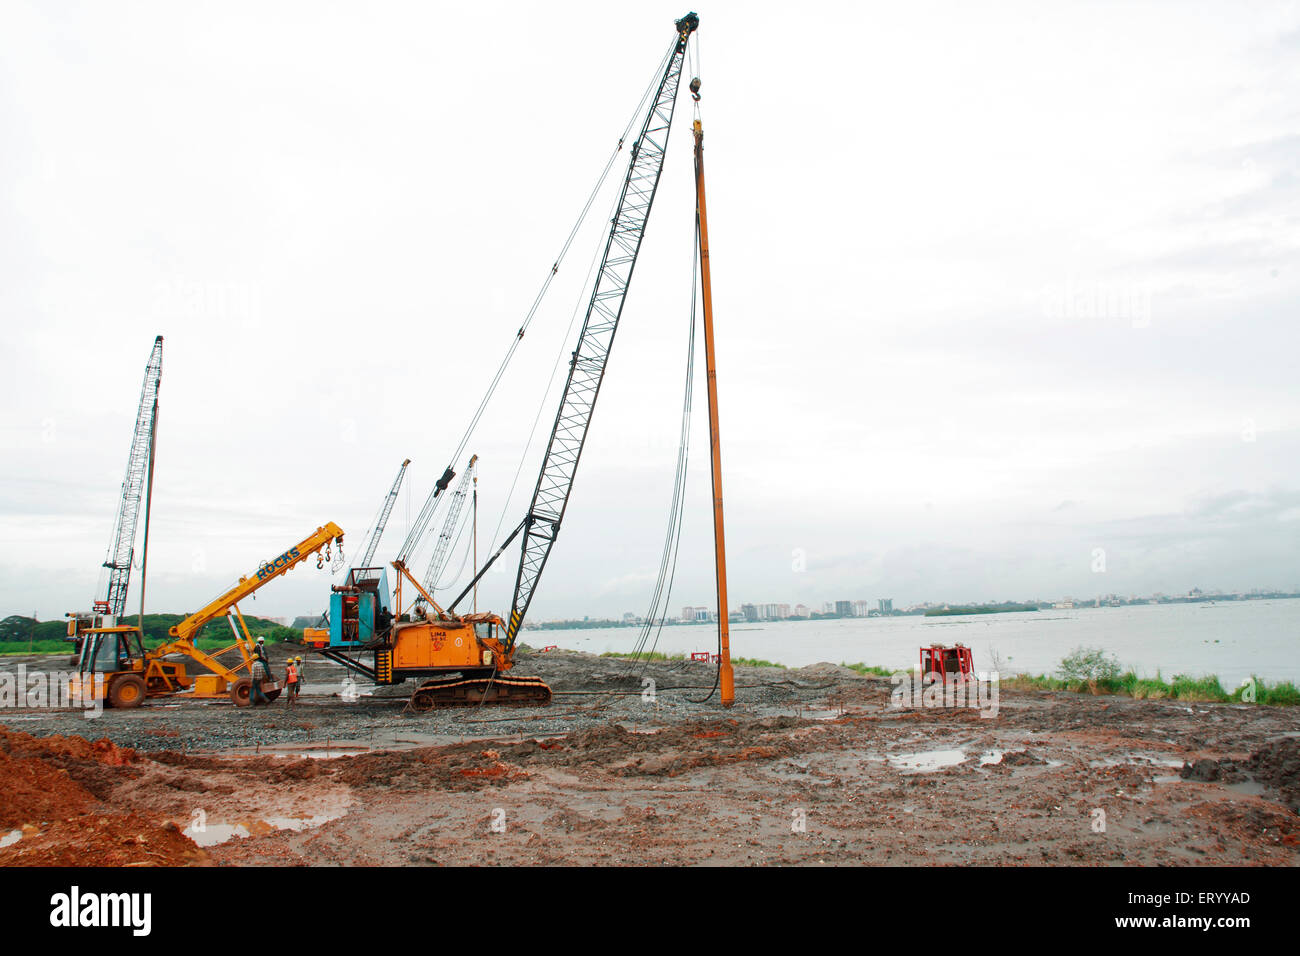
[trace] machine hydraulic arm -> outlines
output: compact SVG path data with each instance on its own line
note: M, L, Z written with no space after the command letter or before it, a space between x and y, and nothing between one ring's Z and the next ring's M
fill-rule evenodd
M203 625L219 616L223 616L244 599L323 549L327 551L332 542L342 549L343 530L331 521L316 530L313 534L275 558L260 565L253 574L241 578L237 584L203 608L170 628L169 635L175 640L190 641ZM318 565L325 563L323 558L319 558Z

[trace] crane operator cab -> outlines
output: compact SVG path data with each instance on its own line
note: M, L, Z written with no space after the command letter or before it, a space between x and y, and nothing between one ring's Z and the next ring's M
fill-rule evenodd
M363 648L382 636L391 620L392 594L385 567L351 569L344 584L331 588L329 619L329 647Z
M106 627L79 628L80 646L77 662L77 673L70 680L70 692L74 699L84 702L101 699L112 707L127 708L139 706L148 695L144 671L145 651L139 627L110 625ZM70 631L78 625L74 619L69 625Z

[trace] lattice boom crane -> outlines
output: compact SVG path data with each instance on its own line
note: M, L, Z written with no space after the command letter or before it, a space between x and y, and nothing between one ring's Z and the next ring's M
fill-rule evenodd
M103 601L96 601L96 610L119 618L125 610L134 555L134 548L142 495L148 474L152 435L154 431L162 366L163 337L156 337L146 368L118 511L111 540L103 567L109 570L107 587Z
M410 463L410 459L405 459L381 509L381 513L357 567L369 567L377 548L396 500L398 496L405 472Z
M578 341L572 354L565 386L529 509L523 519L446 610L439 606L426 586L406 567L454 474L449 466L425 503L393 565L398 572L394 620L378 622L372 634L363 627L331 629L329 645L320 653L383 686L414 678L423 679L411 696L412 709L419 711L442 705L474 705L486 703L547 704L552 691L540 678L515 676L512 671L517 636L563 519L592 416L660 180L688 43L700 24L693 12L675 23L675 32L635 140ZM490 613L454 614L455 605L469 594L498 557L520 533L524 535L509 621ZM401 594L404 579L420 596L404 614ZM374 653L372 666L357 653Z
M476 471L477 455L473 455L468 465L454 491L448 507L448 512L424 577L424 590L433 593L445 567L460 516Z

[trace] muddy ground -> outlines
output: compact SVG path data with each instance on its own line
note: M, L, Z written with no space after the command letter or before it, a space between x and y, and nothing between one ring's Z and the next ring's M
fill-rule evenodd
M1300 712L1287 708L1149 701L1001 688L996 716L984 718L974 709L894 707L889 679L864 677L827 663L803 669L739 668L736 707L699 702L714 681L712 666L677 662L639 666L562 651L523 656L517 673L542 675L557 693L550 708L455 709L417 715L404 706L410 687L360 688L356 701L343 698L342 672L317 659L308 665L308 693L298 705L239 710L228 704L159 699L133 711L108 711L92 721L73 710L0 710L0 865L49 864L743 864L1297 864L1300 855ZM61 661L25 661L29 672Z

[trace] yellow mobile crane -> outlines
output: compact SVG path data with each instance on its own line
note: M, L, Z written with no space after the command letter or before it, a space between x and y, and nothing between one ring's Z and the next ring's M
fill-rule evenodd
M111 706L125 708L139 706L145 698L188 692L192 697L208 699L228 697L238 706L247 706L250 700L253 641L237 605L259 589L316 554L318 569L330 559L332 543L342 556L343 530L331 521L275 558L262 563L253 574L241 578L231 589L169 629L169 642L146 652L140 626L112 626L80 630L82 641L72 692L76 700L102 699ZM193 644L202 626L220 616L227 617L235 643L210 655ZM189 676L184 662L165 659L172 654L185 655L211 672ZM224 655L238 649L240 661L232 666L220 660ZM267 689L267 696L275 700L279 689Z

